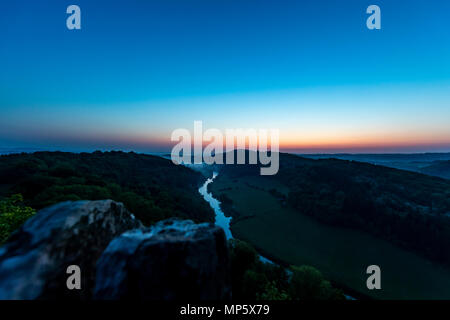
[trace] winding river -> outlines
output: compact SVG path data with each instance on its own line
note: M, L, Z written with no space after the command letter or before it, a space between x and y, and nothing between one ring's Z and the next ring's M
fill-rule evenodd
M223 229L225 233L227 240L233 238L230 227L230 224L232 217L226 217L224 213L220 207L220 201L214 198L211 193L209 193L207 189L209 184L213 182L216 177L218 176L218 172L213 172L212 178L208 178L203 185L199 188L199 192L203 197L205 201L207 201L215 213L215 224ZM272 261L260 255L259 256L260 260L265 263L269 263L273 264Z
M232 217L226 217L224 213L220 207L220 201L214 198L212 194L208 192L207 188L209 184L213 182L216 177L218 176L218 172L213 172L213 176L207 179L203 185L199 188L199 192L203 197L206 202L208 202L211 207L215 213L215 224L223 229L225 233L227 240L233 238L230 227L230 224ZM274 264L274 262L260 255L259 254L259 259L264 263ZM348 295L345 295L346 298L350 300L355 300L354 298ZM290 275L291 273L286 268L286 272Z
M220 227L225 231L226 239L232 239L233 237L230 229L230 225L231 217L226 217L224 213L220 207L220 202L212 196L212 194L207 192L208 185L213 182L218 175L218 173L214 171L212 178L208 178L203 185L199 188L199 192L203 197L205 201L207 201L215 213L215 224Z

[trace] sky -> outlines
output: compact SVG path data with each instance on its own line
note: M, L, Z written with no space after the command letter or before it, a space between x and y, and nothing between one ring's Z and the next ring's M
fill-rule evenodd
M204 128L229 128L280 129L280 150L300 153L371 152L450 152L450 2L446 0L334 0L287 1L243 0L120 0L110 1L88 0L14 0L0 4L0 148L39 148L53 150L100 150L117 149L150 152L170 151L174 143L170 142L171 131L180 128L193 129L194 120L202 120ZM81 9L81 30L68 30L66 7L76 3ZM368 30L366 7L376 3L381 9L381 30Z

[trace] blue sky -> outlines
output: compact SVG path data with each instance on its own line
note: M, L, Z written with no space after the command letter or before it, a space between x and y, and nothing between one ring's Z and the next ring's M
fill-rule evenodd
M68 1L17 0L2 4L0 14L0 147L30 146L67 149L117 148L153 151L169 149L170 131L181 127L192 128L194 120L203 120L205 127L230 128L280 128L282 146L289 150L310 151L388 152L450 151L450 29L448 17L450 2L417 0L365 1L303 1L201 0L115 1L78 0ZM82 30L71 31L66 28L66 7L71 4L80 5L82 13ZM380 5L382 17L382 30L366 29L366 7L371 4Z

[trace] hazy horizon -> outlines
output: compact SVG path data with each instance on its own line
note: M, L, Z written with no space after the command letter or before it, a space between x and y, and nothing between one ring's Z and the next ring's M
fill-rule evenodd
M58 152L81 153L90 153L98 151L105 152L132 152L146 154L170 154L172 150L155 151L151 151L128 149L106 148L95 148L91 149L75 148L61 148L51 147L47 148L25 147L26 148L18 147L0 147L0 155L4 154L23 153L46 152ZM407 156L410 155L450 155L450 151L436 152L382 152L376 153L364 152L360 153L342 152L300 152L279 150L280 153L284 153L309 156L334 155L362 156L403 155Z

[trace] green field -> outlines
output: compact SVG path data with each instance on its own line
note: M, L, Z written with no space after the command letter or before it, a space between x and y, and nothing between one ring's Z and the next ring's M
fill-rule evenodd
M216 197L225 195L233 201L227 211L234 211L231 229L234 237L247 241L271 257L289 264L299 265L306 264L317 267L329 280L363 294L382 299L450 299L450 270L413 253L402 249L383 240L353 229L341 228L322 224L313 219L290 208L274 197L268 190L275 188L282 193L288 192L283 185L274 185L274 181L263 177L242 177L232 180L220 174L211 185L211 190ZM366 285L366 267L373 264L379 265L381 269L381 290L367 290Z

